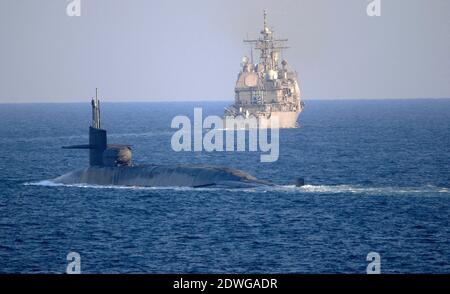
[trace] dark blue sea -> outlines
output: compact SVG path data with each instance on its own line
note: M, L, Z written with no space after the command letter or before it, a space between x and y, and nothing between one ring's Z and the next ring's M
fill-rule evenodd
M422 100L326 101L307 101L306 110L300 115L300 128L280 130L280 158L275 163L261 163L259 152L173 152L170 145L171 137L175 130L170 128L172 117L182 114L193 117L193 107L202 106L205 114L221 115L228 102L182 103L104 103L102 109L103 127L109 130L109 142L132 144L135 164L146 163L166 164L201 163L229 166L243 170L257 177L278 183L279 187L246 189L135 188L55 185L49 180L68 172L88 165L87 150L64 150L60 146L86 143L91 114L89 102L76 104L0 104L0 273L65 273L67 264L66 255L73 250L81 255L81 271L85 273L366 273L368 252L378 252L381 257L381 273L450 273L450 100ZM296 177L303 177L307 185L297 189L292 183Z

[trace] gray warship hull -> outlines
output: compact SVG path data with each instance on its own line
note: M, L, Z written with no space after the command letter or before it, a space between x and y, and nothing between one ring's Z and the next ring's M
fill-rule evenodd
M298 125L297 121L300 114L301 110L300 111L284 112L272 112L266 116L264 115L254 116L257 120L257 128L261 128L265 129L268 128L272 128L274 123L274 119L276 119L278 128L296 128ZM223 122L225 129L233 129L236 127L233 125L227 125L227 120L228 116L225 116ZM229 116L234 119L234 116Z
M252 176L239 170L225 167L221 167L202 165L177 165L171 166L149 165L143 165L141 166L105 167L89 167L66 174L53 180L56 183L69 185L82 184L108 186L156 187L185 187L200 188L204 187L221 188L248 188L266 186L274 186L270 182L259 180Z

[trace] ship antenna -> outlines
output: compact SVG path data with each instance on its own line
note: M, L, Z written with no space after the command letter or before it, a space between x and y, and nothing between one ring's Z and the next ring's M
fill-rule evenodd
M254 66L254 59L253 48L253 44L250 44L250 48L251 52L250 51L251 55L251 59L252 69Z
M267 28L267 11L265 8L264 13L264 29Z
M101 121L100 112L101 114L100 109L100 103L98 97L98 88L96 88L96 95L97 105L97 109L98 115L97 113L98 125L99 130L101 127Z
M253 49L253 43L250 43L250 58L252 66L254 65ZM247 40L249 40L249 35L247 32L246 38L247 36Z

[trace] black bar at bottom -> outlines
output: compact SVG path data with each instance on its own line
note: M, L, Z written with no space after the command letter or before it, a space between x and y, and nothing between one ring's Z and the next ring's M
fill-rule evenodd
M310 289L325 290L347 289L352 290L383 290L392 289L396 290L405 289L419 290L440 289L450 289L450 275L300 275L294 274L264 275L218 275L214 274L210 275L191 274L181 275L175 274L165 275L159 274L153 275L44 275L0 275L0 289L6 287L28 290L50 290L54 289L76 291L76 290L97 289L126 290L130 289L151 290L173 290L182 292L188 290L193 290L205 293L214 291L262 289L275 290L306 290Z

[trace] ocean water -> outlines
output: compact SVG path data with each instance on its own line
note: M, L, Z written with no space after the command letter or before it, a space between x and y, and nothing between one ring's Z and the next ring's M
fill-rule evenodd
M90 114L90 104L36 104L0 105L0 273L64 273L67 265L66 255L73 250L81 255L81 270L85 273L365 273L367 265L366 257L369 252L378 252L381 257L381 271L385 273L450 273L450 100L425 100L333 101L309 101L300 119L300 128L280 130L280 159L273 163L261 163L259 152L173 152L169 144L174 130L169 127L172 117L181 114L192 116L194 106L202 106L205 114L221 114L227 102L184 103L105 103L102 108L103 126L109 130L109 142L133 144L134 163L176 164L181 163L203 163L232 166L264 179L279 183L279 187L235 190L219 189L99 187L84 185L70 186L54 185L50 179L87 165L87 152L82 150L63 150L60 146L86 143ZM291 184L296 177L304 177L307 185L298 189Z

